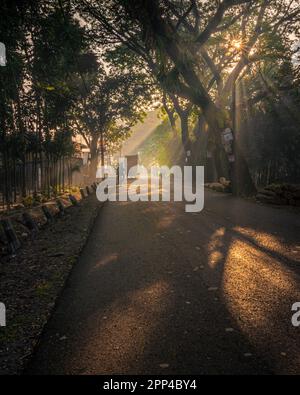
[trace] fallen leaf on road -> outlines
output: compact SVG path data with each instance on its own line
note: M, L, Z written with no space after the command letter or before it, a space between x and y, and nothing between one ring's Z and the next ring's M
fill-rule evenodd
M159 365L161 369L162 368L165 369L163 368L168 368L169 366L169 364L165 363L163 363Z
M228 332L232 332L235 330L232 328L226 328L225 331Z
M59 340L61 340L62 341L67 339L67 337L66 336L62 336Z
M200 250L201 248L197 246L195 248L196 250Z
M218 287L210 287L209 286L208 291L217 291L218 289Z
M250 357L253 355L250 353L244 353L244 356L246 357Z

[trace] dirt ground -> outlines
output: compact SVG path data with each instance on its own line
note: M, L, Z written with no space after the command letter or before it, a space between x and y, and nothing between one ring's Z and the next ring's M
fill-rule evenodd
M21 372L28 359L37 343L44 326L48 319L64 286L72 268L78 257L85 243L93 223L101 206L94 194L79 203L78 207L69 206L64 216L56 216L52 224L44 225L38 234L33 238L28 234L22 248L16 256L2 256L0 262L0 301L6 305L6 315L7 327L0 327L0 374L15 374Z

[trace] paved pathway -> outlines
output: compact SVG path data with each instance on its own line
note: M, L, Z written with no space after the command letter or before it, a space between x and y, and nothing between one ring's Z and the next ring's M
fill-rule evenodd
M300 373L300 329L291 326L291 305L300 299L299 250L300 217L293 212L267 207L213 192L206 192L205 210L198 214L185 213L182 203L107 203L101 211L87 245L73 272L56 310L46 329L39 348L28 369L30 374L185 374Z

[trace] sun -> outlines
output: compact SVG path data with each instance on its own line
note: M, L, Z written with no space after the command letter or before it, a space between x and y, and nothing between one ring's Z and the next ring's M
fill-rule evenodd
M232 43L233 47L238 50L240 50L242 47L242 42L238 40L233 40Z

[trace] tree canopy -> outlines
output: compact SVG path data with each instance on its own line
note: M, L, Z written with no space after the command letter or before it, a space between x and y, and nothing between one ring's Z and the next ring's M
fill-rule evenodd
M255 1L239 0L225 0L218 2L190 0L192 1L164 0L111 1L104 3L93 1L77 0L75 4L78 11L90 23L94 35L104 45L125 45L138 56L140 61L156 79L163 90L171 95L176 95L189 101L200 109L209 128L209 133L214 146L216 158L221 156L226 157L222 152L221 131L228 126L234 129L235 123L233 107L236 85L247 74L260 72L264 67L275 62L279 65L294 56L292 41L299 40L300 5L296 1L276 0L259 0ZM242 152L236 140L235 148L235 161L233 166L229 166L237 187L243 185L246 192L251 192L253 184ZM255 101L261 99L262 91L258 95L242 98L247 101ZM220 160L216 160L219 175L222 175L222 165ZM242 184L237 179L237 167L244 180Z
M297 179L299 163L296 153L299 146L299 140L300 4L295 0L230 0L214 1L192 0L109 0L105 3L94 0L20 1L14 0L1 2L0 11L4 17L0 27L1 40L6 44L7 65L0 68L0 150L6 201L17 198L12 186L20 178L22 195L40 190L50 192L52 185L60 184L66 159L74 155L74 136L80 134L91 153L90 177L94 176L99 157L103 165L105 154L118 149L135 124L142 119L149 109L160 106L168 117L174 140L179 127L183 151L192 163L213 166L214 178L226 177L231 180L233 191L237 194L254 194L258 184L277 179ZM223 139L224 131L229 129L233 133L233 142L225 145ZM33 181L29 188L26 182L29 162ZM10 168L18 169L10 173Z

